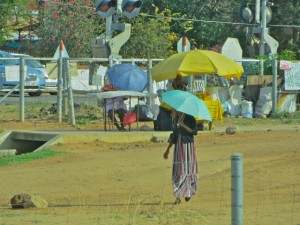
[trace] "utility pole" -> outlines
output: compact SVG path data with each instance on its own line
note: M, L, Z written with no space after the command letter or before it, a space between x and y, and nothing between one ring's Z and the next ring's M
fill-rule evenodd
M260 47L259 51L260 55L265 55L265 48L267 43L270 49L270 55L272 59L272 73L273 77L272 86L272 115L276 114L277 102L277 61L276 57L277 51L279 44L274 38L269 35L268 29L266 26L268 21L267 20L267 0L262 0L261 9L261 32Z
M260 20L261 28L260 38L259 49L259 54L260 56L265 55L265 45L266 43L264 37L266 32L267 34L268 32L268 31L266 27L266 8L267 0L262 0L261 9L261 22ZM260 0L256 0L256 4L260 4ZM257 5L256 8L258 7Z
M106 19L106 29L105 33L100 36L91 39L91 44L94 57L101 58L103 57L111 59L110 62L113 62L113 59L120 59L119 51L122 46L127 42L130 37L131 29L131 23L119 23L119 16L122 14L129 19L131 19L138 16L142 3L140 0L96 0L95 6L97 12L102 18ZM118 31L118 35L114 35L114 31Z
M255 2L255 22L257 26L253 28L253 34L260 34L259 55L262 56L266 54L266 43L270 50L269 54L272 59L272 73L273 77L272 94L272 114L276 114L277 102L277 62L276 57L277 51L279 44L274 38L269 35L269 28L267 28L267 24L271 21L272 14L271 9L268 5L273 3L268 3L268 0L261 0L263 1L257 0ZM254 17L253 10L250 6L250 4L246 3L241 7L239 11L242 21L246 23L251 23Z

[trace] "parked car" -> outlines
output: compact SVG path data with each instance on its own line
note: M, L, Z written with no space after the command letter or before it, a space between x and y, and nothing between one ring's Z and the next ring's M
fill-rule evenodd
M45 65L42 64L39 60L33 59L26 59L25 62L26 65L41 71L44 75L46 79L45 90L45 92L49 93L51 95L56 95L57 93L57 79L50 79L49 76L48 72ZM9 53L15 57L20 58L20 57L29 58L33 58L33 57L27 54L11 53Z
M6 91L15 87L19 82L20 60L16 59L17 58L8 52L0 51L0 90ZM43 72L30 66L26 65L25 68L25 89L27 93L31 96L40 96L42 93L42 89L45 89L46 78Z
M26 65L41 71L44 75L47 80L49 77L48 73L45 67L46 66L42 64L39 60L33 59L29 59L25 60L25 62ZM9 53L13 56L18 58L22 57L27 58L33 58L32 56L25 54L13 53Z

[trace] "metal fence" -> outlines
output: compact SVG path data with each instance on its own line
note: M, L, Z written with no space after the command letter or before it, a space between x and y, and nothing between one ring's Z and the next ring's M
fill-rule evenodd
M63 116L68 116L69 120L72 124L75 124L74 101L74 94L84 94L80 97L89 92L100 91L101 87L107 82L105 76L106 68L118 63L130 63L135 64L145 70L148 75L148 85L147 90L149 93L158 92L162 89L166 88L167 81L161 82L160 87L154 87L151 75L151 67L163 59L119 59L97 58L67 58L63 57L55 58L41 58L33 57L31 58L19 58L20 62L20 81L24 80L24 70L25 60L30 60L32 59L41 61L46 67L49 74L49 78L44 89L40 90L43 94L57 94L56 102L57 106L57 121L61 123ZM25 94L29 91L24 88L24 82L20 82L14 89L8 90L6 94L0 99L0 103L4 101L8 96L18 90L19 93L19 106L20 114L19 118L22 123L25 119L24 111L25 105L24 100ZM203 90L204 80L194 80L192 90ZM288 92L282 91L278 91L279 94L298 94L298 91ZM153 103L153 98L147 98L147 104L152 105ZM300 99L297 97L297 110L299 107ZM63 115L64 111L68 111L68 114Z

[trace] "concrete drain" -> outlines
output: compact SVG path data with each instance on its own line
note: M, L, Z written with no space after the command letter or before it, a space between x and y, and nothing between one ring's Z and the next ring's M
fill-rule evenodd
M31 152L42 150L53 144L58 138L60 136L57 134L53 134L34 132L25 132L15 131L11 131L4 134L4 135L0 137L0 157L3 156L18 155Z

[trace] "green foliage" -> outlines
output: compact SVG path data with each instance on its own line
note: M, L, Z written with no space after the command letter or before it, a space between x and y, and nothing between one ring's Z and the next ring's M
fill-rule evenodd
M31 54L32 50L36 47L33 44L33 40L27 39L23 39L21 35L27 34L30 38L30 35L34 34L34 28L37 23L37 20L35 15L36 11L36 7L35 3L31 0L15 0L11 1L7 0L8 1L0 1L0 46L8 41L6 39L12 38L16 38L20 33L20 41L22 42L22 48L15 50L21 51L25 53ZM11 40L7 42L19 41L19 40L15 40Z
M76 124L80 125L84 125L88 124L88 121L90 121L86 118L80 117L82 118L76 118Z
M271 24L276 24L295 25L299 25L300 21L299 15L300 9L300 2L296 0L286 1L280 0L282 1L276 1L275 5L272 9L273 14ZM288 27L282 27L272 28L271 31L272 34L279 43L279 51L285 49L289 49L296 52L299 56L299 47L300 41L299 32L299 28L294 26Z
M141 11L142 16L129 20L132 25L132 34L129 40L121 49L121 55L125 58L162 58L176 51L178 38L187 36L193 47L218 51L228 36L238 38L243 49L244 57L248 54L248 48L254 39L259 40L259 34L246 34L246 25L236 24L241 22L237 10L246 1L238 0L218 1L188 0L173 1L169 0L143 0ZM52 57L60 42L63 41L71 57L91 57L90 39L105 33L105 21L95 11L95 1L85 0L72 1L68 0L46 1L44 5L38 6L37 1L27 0L1 0L0 5L0 45L5 41L5 37L17 28L26 25L40 24L35 33L41 38L38 46L30 44L26 47L36 49L36 52L27 52L33 55ZM271 7L272 11L272 20L269 25L284 24L299 24L300 1L277 1L275 5ZM270 26L270 33L279 43L279 52L288 49L294 52L297 58L299 54L300 37L298 27L290 27ZM34 10L39 10L39 21L31 15ZM125 19L120 16L120 22ZM254 0L248 2L254 4Z
M146 17L140 17L136 18L132 27L132 34L130 38L126 43L121 49L121 55L125 58L164 58L168 56L168 53L172 46L171 36L170 35L170 26L168 20L148 18ZM165 11L161 13L162 15Z
M93 1L85 0L79 0L77 1L62 2L56 1L50 1L40 8L40 24L37 30L36 29L37 34L41 39L39 46L40 51L38 55L45 56L53 56L60 42L62 40L71 58L72 57L91 57L90 39L98 34L105 26L104 22L100 24L100 17L96 14Z
M24 25L28 25L28 23L25 23L24 18L29 18L30 20L30 14L28 14L27 0L17 0L13 1L7 0L1 0L0 3L0 45L6 42L6 37L10 36L10 32L15 32L15 29L20 27Z
M40 151L34 152L18 155L6 157L0 157L0 167L17 164L29 162L31 161L43 159L59 155L64 154L66 153L55 151L50 149L46 149Z
M160 9L158 10L167 9L171 12L165 16L173 17L170 23L170 31L174 33L177 37L187 36L193 47L205 49L210 49L218 45L222 45L228 36L232 37L236 36L235 32L237 27L213 22L214 21L234 21L236 10L240 5L239 1L228 1L224 2L214 1L192 1L188 0L174 1L145 0L142 10L145 12L153 14L153 9L149 6L152 4ZM175 50L177 46L175 41L172 48Z
M281 60L286 60L291 61L296 60L296 53L290 50L284 50L277 54L276 53L276 58L278 61ZM259 56L256 58L264 60L264 74L267 75L271 75L273 74L272 69L272 59L271 57L267 55L262 55L264 56ZM278 69L277 67L277 74L279 75L283 75L284 71Z

